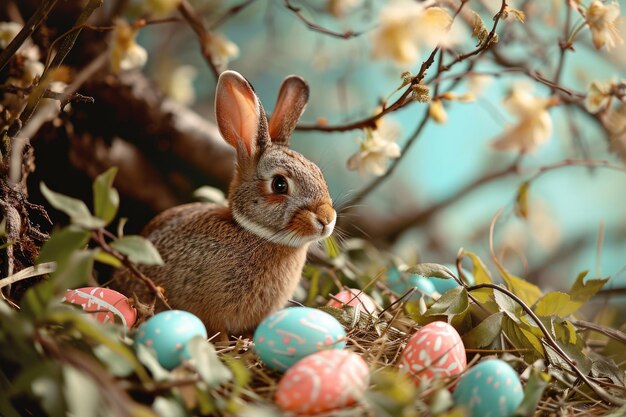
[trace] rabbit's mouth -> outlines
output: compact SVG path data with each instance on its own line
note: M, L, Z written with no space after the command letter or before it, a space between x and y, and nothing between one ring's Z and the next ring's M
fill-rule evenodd
M294 215L287 226L277 231L272 230L268 227L259 224L236 210L233 210L233 215L237 223L249 232L271 242L287 246L299 248L316 241L329 237L334 230L337 218L336 211L328 204L323 204L314 211L308 210L302 210Z

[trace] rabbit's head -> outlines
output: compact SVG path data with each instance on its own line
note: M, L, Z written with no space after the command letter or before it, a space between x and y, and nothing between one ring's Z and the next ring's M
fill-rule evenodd
M274 111L268 124L264 110L251 85L238 72L226 71L221 74L217 85L215 109L218 127L224 139L237 150L237 167L230 187L229 203L234 218L240 226L252 233L275 243L296 247L327 237L332 233L336 220L336 215L325 179L318 166L288 147L290 137L307 103L309 90L305 81L296 75L286 78L282 84Z

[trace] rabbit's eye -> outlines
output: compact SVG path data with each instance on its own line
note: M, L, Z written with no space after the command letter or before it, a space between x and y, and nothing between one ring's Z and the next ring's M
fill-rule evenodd
M288 183L285 177L281 175L277 175L273 178L272 183L272 190L277 194L286 194L288 190Z

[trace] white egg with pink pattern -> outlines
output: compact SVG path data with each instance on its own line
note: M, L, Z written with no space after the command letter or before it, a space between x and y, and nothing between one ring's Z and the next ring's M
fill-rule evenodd
M459 374L465 370L467 366L465 349L459 333L450 325L444 322L437 321L423 326L411 337L402 353L400 361L400 370L409 374L419 386L426 387L434 380L453 376Z

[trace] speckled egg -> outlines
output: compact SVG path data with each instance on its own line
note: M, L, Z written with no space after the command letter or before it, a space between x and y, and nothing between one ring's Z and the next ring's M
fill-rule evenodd
M140 326L135 339L136 343L140 343L154 350L160 364L167 369L172 369L181 364L184 359L188 359L190 356L187 345L188 341L195 336L201 336L207 339L207 332L205 326L199 318L191 313L179 310L169 310L157 314Z
M433 379L449 377L463 372L467 368L465 348L458 332L450 325L444 322L438 321L428 324L419 329L409 340L401 355L400 364L401 371L406 372L412 376L418 385L427 386Z
M443 294L451 289L456 287L459 285L455 279L430 278L429 279L438 293ZM467 279L469 285L474 285L475 281L474 276L467 270L463 269L464 274L466 275ZM446 266L454 272L456 273L457 270L456 265L448 264Z
M98 287L86 287L66 291L64 301L74 304L79 305L94 318L103 323L113 323L116 319L128 328L131 328L135 322L137 317L137 311L131 306L127 297L120 293L111 289Z
M349 351L332 349L315 353L299 361L287 371L278 384L275 396L276 403L282 410L300 414L310 415L334 410L352 405L362 397L369 384L369 370L367 364L358 354Z
M265 318L257 328L254 335L255 350L263 362L269 367L281 371L285 371L295 363L306 356L324 349L343 349L345 345L345 331L341 324L332 316L317 309L305 307L294 307L280 310Z
M388 276L387 285L392 291L400 296L407 292L411 287L417 287L418 291L415 292L411 298L412 300L416 300L420 298L424 295L431 295L436 292L434 285L430 282L428 278L415 274L411 274L406 277L401 274L397 269L391 268L388 272Z
M469 417L511 417L523 399L523 390L518 375L508 363L498 359L491 359L482 362L471 368L460 380L453 394L453 398L456 404L466 408Z
M371 314L377 310L376 305L372 298L360 290L348 288L334 295L334 299L331 299L327 304L329 307L342 308L343 304L354 307Z

